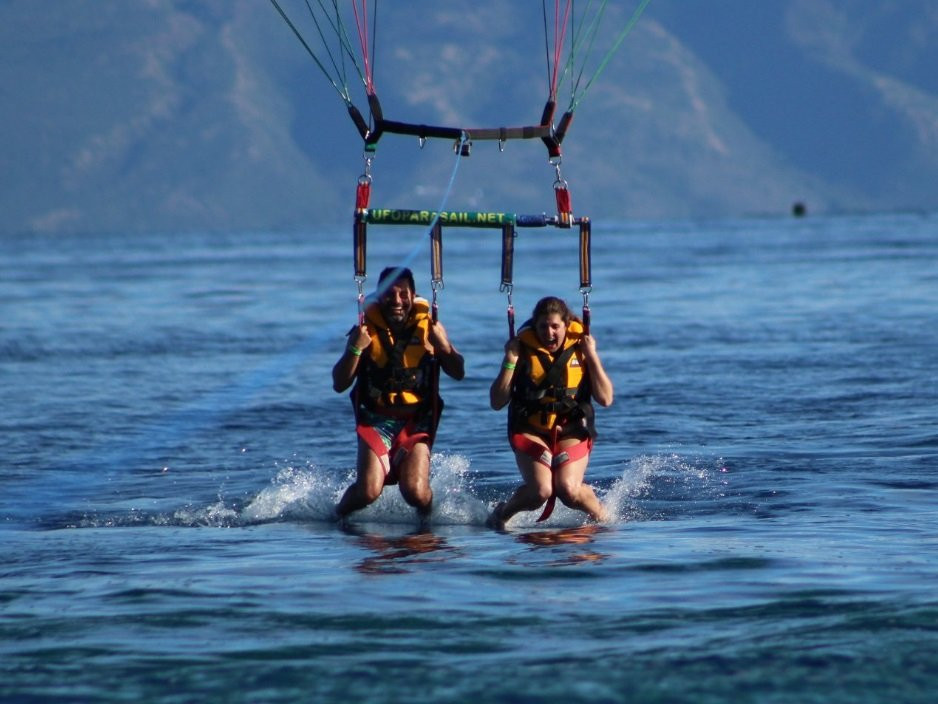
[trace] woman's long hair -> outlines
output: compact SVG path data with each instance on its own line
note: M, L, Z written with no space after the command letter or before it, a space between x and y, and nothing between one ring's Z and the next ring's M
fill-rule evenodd
M532 325L535 325L539 317L553 314L557 314L563 321L566 327L572 321L582 322L569 308L563 299L553 296L548 296L539 300L535 306L531 318Z

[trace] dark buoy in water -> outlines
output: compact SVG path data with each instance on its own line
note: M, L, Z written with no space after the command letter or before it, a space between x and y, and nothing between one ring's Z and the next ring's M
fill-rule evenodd
M800 201L793 203L792 210L792 215L795 217L803 217L806 213L806 207L804 203Z

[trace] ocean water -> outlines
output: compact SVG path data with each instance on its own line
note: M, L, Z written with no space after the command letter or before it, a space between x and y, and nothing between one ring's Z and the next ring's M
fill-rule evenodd
M484 527L486 512L518 483L501 414L487 409L487 387L498 369L507 329L496 231L448 229L444 236L444 287L439 293L441 318L468 361L466 380L442 382L446 408L432 462L435 505L430 528L421 532L394 487L343 529L327 520L332 506L353 474L354 440L349 399L330 390L330 371L357 312L349 229L229 235L10 237L0 240L0 701L268 702L933 702L938 694L938 221L934 214L744 220L698 223L594 223L592 328L617 392L614 406L596 411L599 434L588 477L615 519L596 527L561 506L546 524L520 514L499 534ZM576 237L560 230L521 230L517 241L514 299L520 321L540 296L557 293L580 307ZM404 262L414 268L421 292L429 293L428 239L422 230L371 228L368 290L382 266Z

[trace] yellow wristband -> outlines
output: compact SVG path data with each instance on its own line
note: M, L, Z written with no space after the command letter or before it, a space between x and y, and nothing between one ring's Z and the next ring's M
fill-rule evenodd
M503 362L502 367L503 369L508 370L515 370L516 368L516 363L508 362Z
M360 357L362 353L362 350L358 348L351 344L350 343L347 347L348 352L352 354L353 356Z

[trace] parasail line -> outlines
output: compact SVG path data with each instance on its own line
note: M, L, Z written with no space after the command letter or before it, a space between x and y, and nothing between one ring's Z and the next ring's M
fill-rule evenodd
M329 43L326 39L325 34L313 8L310 4L309 0L305 0L308 11L337 75L341 77L343 87L348 94L348 86L347 73L345 67L345 57L348 56L356 70L360 79L364 82L363 72L356 59L351 47L351 43L345 30L345 26L341 21L337 4L337 0L333 0L332 4L335 11L335 21L331 18L324 5L322 0L318 0L319 10L327 20L338 41L339 51L342 67L338 66L332 52L329 48Z
M640 4L633 13L631 17L617 37L611 48L606 53L597 69L587 82L579 96L574 96L569 107L569 111L572 112L583 98L596 78L601 74L621 44L634 27L647 6L651 0L641 0Z
M373 71L369 54L368 28L367 11L367 0L360 0L361 4L361 13L359 13L359 7L358 0L353 0L352 5L364 64L366 93L370 95L374 93Z
M343 91L338 85L299 31L276 0L269 0L292 31L338 94L347 105L351 105L351 100L348 94L347 88Z
M575 53L585 41L586 47L582 53L587 57L591 55L594 42L601 24L601 20L607 6L607 0L602 0L600 7L593 15L589 12L594 0L589 0L587 8L581 17L591 17L588 22L584 20L575 31L571 46L568 63L565 69L565 75L569 71L570 76L572 77L576 63ZM581 63L575 79L571 78L571 103L573 102L579 88L586 65L585 58Z
M547 77L547 84L550 92L551 78L551 59L549 42L548 37L548 24L546 4L546 0L542 0L542 17L544 29L544 40L545 58ZM550 95L549 91L549 100L552 100L554 96Z
M554 58L551 85L551 97L555 97L558 83L559 69L563 53L563 48L569 23L572 0L567 0L565 8L562 23L560 20L560 15L559 0L555 0L554 35Z

